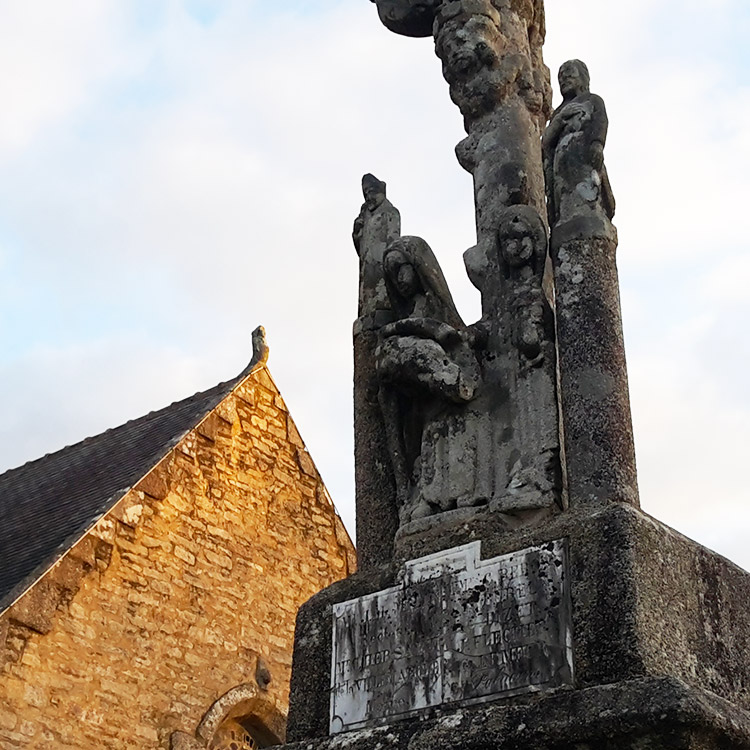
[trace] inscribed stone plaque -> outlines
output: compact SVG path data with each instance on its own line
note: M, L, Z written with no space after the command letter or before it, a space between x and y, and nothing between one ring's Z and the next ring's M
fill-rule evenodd
M564 541L557 541L488 560L480 560L480 541L409 562L402 572L400 585L374 594L334 605L330 721L331 733L380 724L444 704L467 705L527 691L550 689L573 683L571 616Z

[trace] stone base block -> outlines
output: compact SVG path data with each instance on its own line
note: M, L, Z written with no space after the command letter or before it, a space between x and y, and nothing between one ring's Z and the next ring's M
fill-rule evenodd
M750 747L750 715L712 693L686 684L674 678L647 678L577 690L567 690L535 696L511 705L501 703L479 708L461 709L426 719L401 722L381 727L286 745L284 750L340 750L345 747L360 750L432 750L449 746L466 750L649 750L744 750Z
M298 614L287 734L290 743L328 736L333 605L392 587L403 562L481 539L482 560L558 540L567 540L573 640L574 688L562 692L501 698L489 708L456 711L442 721L464 727L458 747L510 747L517 730L525 737L543 736L545 721L568 727L566 711L599 738L623 725L622 737L636 737L638 725L647 733L662 713L667 713L661 733L672 738L664 747L740 747L734 739L724 744L699 744L700 733L729 737L730 717L750 710L750 574L629 505L613 503L568 510L537 525L512 529L495 513L479 514L469 522L462 516L443 519L442 523L399 541L396 552L402 556L391 564L367 568L321 592L303 606ZM393 721L387 730L378 729L372 736L401 738L407 724ZM440 719L430 724L418 723L421 738L441 731ZM370 735L362 731L338 735L338 742ZM481 735L496 732L495 745L485 745ZM671 699L672 713L653 708ZM640 747L634 739L612 747ZM563 729L559 731L559 747L566 747Z

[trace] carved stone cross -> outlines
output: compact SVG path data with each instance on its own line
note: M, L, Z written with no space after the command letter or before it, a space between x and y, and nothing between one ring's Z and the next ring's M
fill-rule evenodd
M462 113L468 137L457 146L457 155L461 165L474 176L478 243L482 245L497 229L499 215L504 207L519 204L532 205L542 217L546 216L540 138L550 110L551 94L548 69L541 58L545 29L543 0L374 0L383 25L396 33L415 37L434 36L437 56L442 60L444 77L449 84L451 97Z
M616 500L638 504L614 260L616 235L610 221L615 206L602 160L607 118L601 100L590 93L581 61L565 63L560 80L565 101L542 138L550 111L551 89L542 51L545 29L543 0L374 0L384 26L397 33L418 38L432 34L452 100L462 112L467 136L455 149L460 163L474 178L477 243L463 254L469 278L482 294L482 319L465 326L456 309L436 258L424 240L413 236L378 241L369 229L378 211L397 216L376 179L365 176L365 203L353 234L360 258L379 258L369 265L371 279L360 292L360 317L355 328L355 399L358 537L375 541L363 549L363 565L390 559L390 539L420 532L434 517L467 521L487 512L509 529L552 516L571 504ZM379 289L391 322L367 317L369 287ZM557 332L553 313L547 216L553 222L551 243L557 298ZM568 493L563 492L559 415L563 415ZM579 285L569 271L579 263L585 264L587 284Z

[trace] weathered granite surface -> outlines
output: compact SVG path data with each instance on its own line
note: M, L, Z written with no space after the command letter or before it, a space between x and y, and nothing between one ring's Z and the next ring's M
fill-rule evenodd
M362 567L388 558L393 529L436 514L486 505L506 514L544 509L554 512L564 508L558 408L554 318L544 281L548 255L541 135L550 110L549 72L541 59L545 25L543 0L510 3L499 0L375 0L381 20L392 31L410 36L433 36L450 94L463 115L467 136L457 147L458 162L473 175L478 243L464 254L469 277L482 294L482 320L467 327L459 317L436 259L422 239L395 240L399 250L382 252L382 268L394 321L378 327L381 338L375 358L379 379L380 421L361 393L365 375L355 366L355 414L357 438L357 471L365 482L358 490L358 517L379 533L379 549L373 549L371 538L363 539ZM355 227L355 242L365 244L366 226L376 201L368 198ZM390 474L384 467L378 422L385 427ZM360 285L360 317L369 295ZM386 196L372 178L371 193ZM384 490L378 501L371 491L376 485ZM373 361L363 352L362 362Z
M526 524L535 512L552 516L575 504L604 501L639 502L615 261L617 234L611 222L615 204L603 158L608 122L603 100L590 92L588 68L579 60L566 61L558 74L563 100L542 134L549 110L550 89L542 55L545 26L542 0L375 0L381 21L392 31L411 36L433 35L452 99L462 111L468 136L456 149L460 163L474 175L477 243L464 254L467 273L482 295L482 319L469 327L460 320L437 261L421 238L397 239L382 251L379 284L386 289L394 320L381 327L374 360L378 373L379 420L386 440L375 440L362 453L372 467L363 473L391 472L378 483L391 494L363 497L362 509L367 519L383 517L379 561L385 561L392 548L390 532L433 515L487 505L512 526ZM363 434L375 435L372 398L362 406ZM355 242L377 202L371 196L361 211ZM383 184L372 178L371 193L385 201ZM374 561L366 539L363 566ZM369 299L360 287L360 312ZM554 269L554 292L550 291L550 269ZM550 224L549 257L545 216Z
M428 244L421 237L400 237L390 242L383 253L381 269L392 321L366 331L360 317L355 328L355 393L357 469L365 484L358 488L358 514L380 526L362 538L369 545L376 530L381 562L391 550L394 506L398 508L398 526L452 510L487 505L501 513L563 509L557 401L554 317L542 285L547 252L546 228L539 213L528 205L515 205L498 213L500 224L492 239L467 251L465 258L471 280L482 291L482 320L467 327L459 315L438 262ZM385 474L389 468L393 484L380 480L383 491L378 495L372 492L377 474ZM375 560L368 546L362 566ZM360 310L371 300L360 290ZM380 413L373 408L376 389ZM362 364L374 363L375 381L372 370Z
M392 31L409 36L434 36L436 52L442 63L443 74L449 85L451 98L461 111L468 137L457 146L457 155L461 164L474 178L479 244L498 228L498 211L513 204L529 204L544 214L544 182L541 165L540 138L550 110L551 96L548 70L542 59L542 47L546 30L543 0L508 1L504 0L375 0L381 21Z
M647 677L577 690L564 690L552 695L525 697L514 702L462 709L421 721L414 720L312 740L306 739L286 745L287 750L343 750L350 747L359 750L433 750L440 747L456 747L465 750L522 750L527 747L560 750L745 750L750 746L750 713L706 690L691 686L680 679Z
M354 331L354 397L356 520L358 566L363 567L382 564L392 559L394 539L398 529L399 521L395 482L378 395L379 388L376 377L375 353L379 340L377 331Z
M639 498L625 351L622 326L617 268L615 262L616 240L609 237L580 237L553 245L552 253L556 288L556 316L560 373L560 395L565 444L567 486L570 504L585 503L609 498L638 505Z
M430 247L420 237L402 237L389 245L384 258L383 267L394 320L380 330L380 342L375 354L382 414L396 486L401 523L456 507L471 490L464 473L476 462L475 457L466 453L465 437L467 432L465 413L460 407L474 398L481 381L473 332L464 325L454 303L441 269ZM450 451L461 454L460 465L449 459Z
M474 465L475 481L473 505L481 505L483 500L500 512L563 507L556 385L556 363L554 317L543 289L543 277L547 255L547 235L541 216L529 205L515 205L498 212L498 228L492 238L466 251L464 259L469 278L482 294L482 319L474 326L484 336L480 354L483 385L471 406L475 455L467 457Z
M371 174L365 174L362 179L362 189L365 200L354 223L352 237L355 249L359 257L359 305L358 309L359 327L365 330L376 329L391 320L389 300L382 268L384 255L388 245L400 236L400 213L386 197L386 183Z
M607 221L614 217L615 203L603 157L608 127L608 119L602 98L590 92L590 76L587 66L581 60L569 60L560 67L558 78L563 102L552 115L543 135L542 141L548 216L551 229L574 218L583 217L599 220L607 232Z
M527 527L512 531L497 524L498 515L482 508L469 521L459 512L429 519L433 525L399 541L396 563L364 570L318 594L301 608L297 620L289 721L289 741L299 741L328 735L333 605L394 586L400 563L481 538L483 559L560 539L567 539L573 620L576 691L645 678L671 678L710 692L748 711L750 706L750 574L625 503L605 503L571 509L534 528ZM524 697L502 698L502 707L523 703Z

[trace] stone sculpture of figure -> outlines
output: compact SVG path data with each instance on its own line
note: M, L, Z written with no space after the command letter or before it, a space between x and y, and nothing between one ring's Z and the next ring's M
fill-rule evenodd
M360 259L359 316L361 325L365 328L376 328L389 320L389 302L382 270L383 255L387 246L400 235L400 216L398 211L386 197L386 183L378 179L373 174L365 174L362 179L362 186L364 201L359 215L354 223L353 234L353 242Z
M486 501L494 511L507 512L553 509L561 503L561 479L558 422L554 317L542 287L547 251L547 232L539 213L529 205L515 205L500 210L494 241L482 243L467 251L464 256L469 277L482 293L482 321L474 327L486 330L487 343L481 355L483 383L480 392L470 405L477 460L473 490L476 506Z
M579 60L569 60L561 66L558 77L563 103L556 109L544 134L542 143L549 223L551 228L575 218L598 219L607 224L614 214L615 203L603 159L608 124L608 120L603 100L589 90L589 72L586 65Z
M550 234L550 253L554 271L556 302L556 326L568 496L571 505L614 500L639 504L616 263L617 233L611 222L616 207L603 159L608 122L603 100L589 91L589 71L583 62L573 59L560 66L559 79L563 102L554 113L542 139Z
M544 507L560 501L561 477L556 390L556 365L554 315L544 293L542 284L547 253L547 234L540 215L531 207L518 205L503 211L498 232L499 264L508 314L507 323L511 351L516 351L515 365L510 368L508 376L514 382L515 402L512 410L513 440L515 460L510 467L505 497L500 500L499 507L514 508Z
M383 273L383 256L388 245L400 236L400 214L386 197L386 184L371 174L362 177L362 191L365 199L354 225L353 240L359 259L358 317L354 325L354 408L355 430L355 467L357 512L357 535L360 540L359 555L365 566L390 559L390 545L398 527L398 504L385 427L378 398L379 384L375 369L375 353L379 340L379 329L393 319Z
M376 367L381 384L380 399L396 483L402 522L435 513L419 490L434 468L421 464L427 425L438 419L446 404L463 404L474 398L480 379L479 367L472 346L474 342L472 333L465 328L433 252L423 239L416 237L402 237L388 247L383 262L385 280L395 320L381 329L381 342L376 352Z
M513 332L513 343L519 353L522 368L540 366L548 354L545 350L551 347L554 352L554 325L551 308L543 293L542 282L547 251L547 240L545 228L537 212L529 206L515 206L505 211L498 231L500 266L508 285L507 295Z

